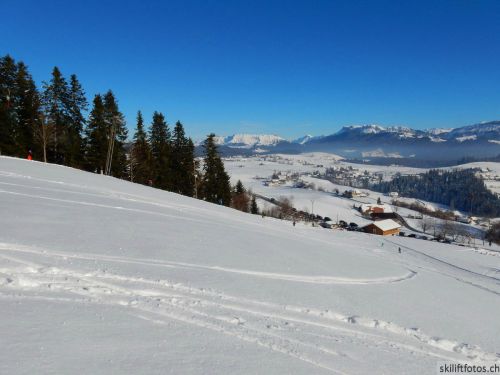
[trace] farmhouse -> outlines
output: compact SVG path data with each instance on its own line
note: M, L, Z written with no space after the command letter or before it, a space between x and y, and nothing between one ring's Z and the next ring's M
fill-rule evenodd
M401 227L398 223L391 219L382 220L376 221L363 227L362 230L367 233L375 234L380 235L394 235L399 233Z
M387 213L392 212L392 210L390 206L383 204L362 204L359 209L361 213L365 215L369 215L372 213Z

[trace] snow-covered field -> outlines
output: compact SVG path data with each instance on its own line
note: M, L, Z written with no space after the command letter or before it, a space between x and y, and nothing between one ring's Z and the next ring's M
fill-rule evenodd
M278 172L289 175L293 173L311 174L318 170L321 174L328 167L352 167L359 170L380 174L387 180L397 173L406 174L424 173L427 169L421 169L397 166L390 166L362 165L343 162L337 155L322 153L312 153L297 155L274 155L251 157L235 157L224 160L225 165L229 172L233 186L239 180L254 193L270 198L279 199L285 197L291 200L292 205L297 209L329 217L334 221L338 219L363 225L369 222L353 209L353 205L358 206L363 203L373 204L380 200L386 204L390 204L393 198L374 191L363 189L355 189L366 194L366 196L349 199L331 193L337 191L341 194L346 190L352 190L352 187L337 184L309 175L300 175L300 180L314 185L315 189L294 188L294 181L288 181L282 184L268 186L263 182L269 179L273 173ZM483 162L460 165L456 168L479 168L490 171L487 175L500 175L500 163ZM408 220L414 229L421 231L420 220L412 218L421 216L420 212L400 207L396 207L397 212ZM408 203L417 203L426 207L431 210L449 210L449 207L441 204L398 196L397 200ZM475 224L470 224L464 229L477 238L483 238L483 234L486 227ZM273 204L257 198L260 209L269 209ZM500 181L486 180L486 184L492 191L496 191L495 186ZM434 220L436 228L443 224L442 220ZM467 212L455 211L457 215L468 216Z
M36 162L0 157L0 374L62 373L207 374L213 373L376 374L410 374L435 373L438 361L500 362L500 253L398 237L385 238L360 233L331 231L242 213L234 210L104 176Z

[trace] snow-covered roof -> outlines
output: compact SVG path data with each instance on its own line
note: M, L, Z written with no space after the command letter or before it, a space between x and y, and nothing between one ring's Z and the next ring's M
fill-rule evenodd
M372 208L380 208L384 210L384 212L388 213L392 212L392 208L388 205L384 204L362 204L361 207L361 211L364 212L370 211L374 209Z
M386 219L384 220L376 221L372 223L374 225L380 229L384 231L392 230L393 229L397 229L401 227L401 225L391 219Z

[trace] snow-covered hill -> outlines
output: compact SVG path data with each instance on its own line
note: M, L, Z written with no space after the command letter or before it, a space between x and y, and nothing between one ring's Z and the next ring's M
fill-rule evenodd
M203 374L210 373L379 374L418 374L434 372L439 361L500 361L499 313L500 307L500 256L496 253L398 237L387 238L350 232L338 232L241 213L231 209L128 182L58 166L0 156L0 338L0 373L162 373Z

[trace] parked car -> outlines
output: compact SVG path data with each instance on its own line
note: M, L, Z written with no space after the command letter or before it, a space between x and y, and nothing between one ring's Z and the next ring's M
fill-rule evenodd
M424 235L420 235L416 237L419 239L426 240L428 239L428 237Z
M416 234L412 233L407 236L411 238L416 238Z
M344 228L348 227L348 223L346 221L342 220L341 221L340 219L339 224L342 228Z
M348 224L350 225L349 226L352 228L358 228L358 225L356 223L352 222Z
M324 228L329 229L331 229L333 227L334 223L331 221L321 221L319 225Z
M399 232L399 236L405 237L403 236L405 236L405 232L401 231Z

